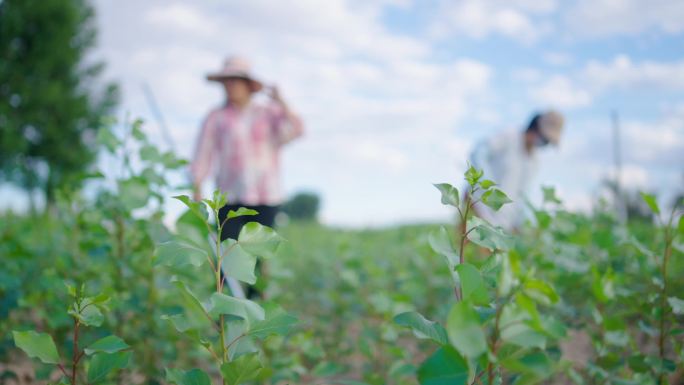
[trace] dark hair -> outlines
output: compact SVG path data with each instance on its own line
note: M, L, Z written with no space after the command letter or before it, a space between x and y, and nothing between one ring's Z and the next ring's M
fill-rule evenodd
M531 132L539 132L539 126L541 118L541 114L539 113L538 113L533 116L533 117L530 122L526 130L526 131Z

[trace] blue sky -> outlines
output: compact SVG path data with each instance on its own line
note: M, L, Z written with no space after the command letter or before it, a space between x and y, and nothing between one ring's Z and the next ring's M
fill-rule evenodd
M322 220L332 224L361 226L446 219L449 215L430 183L448 181L459 185L469 151L476 141L506 129L520 129L536 110L552 107L566 114L567 124L561 148L540 153L542 169L534 185L555 185L567 206L587 211L600 193L599 180L611 175L610 111L618 111L622 127L623 179L628 188L649 189L664 198L684 189L684 2L621 0L568 1L550 0L396 0L192 1L99 1L95 1L101 43L94 55L108 62L106 77L120 82L124 90L121 110L147 119L149 135L165 146L140 87L144 81L152 87L182 156L191 155L200 120L223 97L219 88L203 80L205 74L219 68L224 57L235 53L249 57L263 80L279 84L287 100L305 119L308 135L284 150L284 187L287 194L304 189L318 191L323 199ZM530 196L539 199L535 188ZM171 204L172 213L181 209Z

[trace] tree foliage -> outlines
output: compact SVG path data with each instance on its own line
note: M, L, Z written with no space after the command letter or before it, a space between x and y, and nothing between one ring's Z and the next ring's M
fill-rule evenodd
M318 194L307 192L302 192L295 195L282 205L282 211L286 213L291 220L316 220L320 204L320 200Z
M45 193L48 202L53 202L55 190L72 180L77 179L96 158L95 133L102 116L112 111L117 99L117 85L98 82L98 76L103 68L103 64L86 57L94 46L96 36L93 8L84 0L6 0L0 2L0 129L0 180L10 181L28 190L39 189Z

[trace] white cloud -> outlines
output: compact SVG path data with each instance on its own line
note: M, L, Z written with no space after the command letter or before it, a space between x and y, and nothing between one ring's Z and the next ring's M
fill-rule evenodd
M192 33L204 37L209 37L213 34L217 33L219 29L215 22L209 17L198 10L186 4L177 3L162 7L153 7L144 15L144 20L152 25L172 30Z
M550 51L543 54L543 60L547 63L556 66L566 66L572 64L573 60L573 56L569 53L565 52Z
M572 32L573 36L594 37L605 37L619 35L636 35L651 31L669 34L675 34L684 31L684 2L669 0L580 0L566 13L565 22Z
M577 85L574 81L567 77L558 75L552 77L535 87L531 91L531 96L536 102L547 107L566 109L588 106L592 100L591 94Z
M502 35L526 43L534 42L547 32L550 28L549 22L537 16L552 13L558 7L555 0L539 1L515 0L511 1L491 0L463 0L461 1L447 1L443 2L435 22L431 27L431 34L438 38L465 36L478 39L482 39L492 35Z
M618 55L612 61L602 62L592 59L581 68L566 75L551 75L545 79L539 71L525 68L516 70L512 74L517 79L530 83L530 95L535 102L562 108L577 108L587 106L600 96L609 92L616 90L636 92L647 90L672 91L679 92L684 91L684 61L662 62L649 61L633 62L627 55Z
M636 64L626 55L619 55L610 62L606 63L595 61L590 61L583 70L581 75L587 83L598 89L616 88L629 89L649 88L679 90L684 90L684 61L664 62L644 61Z

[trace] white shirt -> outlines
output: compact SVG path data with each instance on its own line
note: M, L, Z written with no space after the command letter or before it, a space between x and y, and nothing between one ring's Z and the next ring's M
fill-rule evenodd
M538 162L534 154L529 154L525 148L524 131L508 131L480 142L476 145L471 155L470 161L473 166L484 171L484 179L489 179L496 182L498 186L513 202L505 205L498 211L494 211L483 204L478 204L478 213L482 218L495 225L501 226L505 229L510 230L521 225L524 219L525 197L538 168Z

